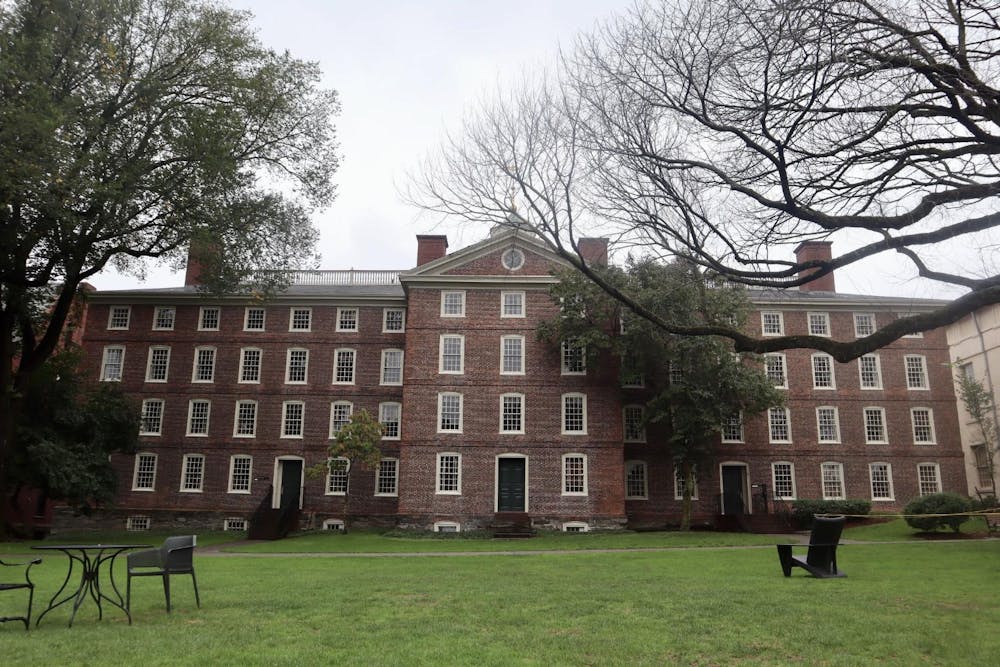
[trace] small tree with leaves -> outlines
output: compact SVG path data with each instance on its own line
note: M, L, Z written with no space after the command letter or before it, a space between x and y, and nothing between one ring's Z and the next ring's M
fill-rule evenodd
M988 466L991 488L996 492L995 467L995 462L997 454L1000 449L1000 442L994 404L994 397L992 391L988 390L981 381L969 374L959 372L956 376L956 385L959 393L959 397L974 422L981 431L986 462Z
M589 356L607 350L622 358L624 375L641 375L649 395L644 407L644 424L661 424L666 434L663 445L668 447L674 464L684 482L681 529L690 529L696 469L710 461L723 426L729 418L756 413L782 403L783 397L768 380L757 360L734 353L732 342L720 337L671 335L643 318L626 318L621 327L615 327L627 311L596 284L575 271L567 271L552 293L563 305L560 316L540 326L539 336L551 342L571 341L585 347ZM684 325L715 324L742 325L750 306L743 288L707 276L693 263L680 259L669 263L647 260L630 260L624 268L601 268L604 280L636 295L644 307L664 319Z
M328 448L329 460L310 469L310 476L320 476L328 474L337 459L346 459L346 491L344 497L344 533L348 531L350 490L350 479L355 466L376 470L380 463L382 456L379 444L384 433L382 424L365 409L352 414L349 422L341 428L332 444Z

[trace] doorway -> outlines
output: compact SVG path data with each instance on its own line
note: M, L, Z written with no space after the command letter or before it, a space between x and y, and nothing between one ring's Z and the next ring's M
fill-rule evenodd
M728 515L748 514L747 493L747 468L745 464L722 464L721 469L722 497L722 513Z
M277 459L277 466L276 482L274 490L274 501L272 506L277 509L301 509L303 472L303 459Z
M505 457L497 459L497 511L522 513L526 511L526 476L527 460L523 457Z

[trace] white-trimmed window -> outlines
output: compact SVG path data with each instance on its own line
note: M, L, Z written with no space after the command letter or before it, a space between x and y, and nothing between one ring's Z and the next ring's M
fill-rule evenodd
M972 453L977 475L978 486L985 489L989 489L993 488L993 469L987 449L985 444L980 443L971 446L970 449Z
M586 496L588 492L588 481L587 458L585 454L571 453L562 455L562 496Z
M524 395L519 393L508 393L500 395L500 417L499 432L507 434L524 434Z
M687 484L682 467L674 465L674 500L682 500L685 489ZM698 493L697 474L694 470L694 482L691 494L691 500L698 500Z
M256 436L257 401L249 400L241 400L236 402L234 422L234 437L247 437L251 438Z
M235 517L231 517L224 519L223 530L227 532L246 532L248 523L247 518Z
M171 349L169 346L152 346L149 348L146 374L146 382L166 382L168 378L169 364Z
M394 458L382 458L379 463L376 475L375 496L398 496L398 459Z
M925 390L929 388L926 367L926 358L922 355L906 355L904 359L907 387L909 389Z
M182 464L182 475L180 489L181 492L191 492L200 493L203 489L203 485L205 465L205 456L200 454L184 454Z
M461 433L463 426L463 395L460 393L448 392L438 393L438 433Z
M501 318L521 318L525 317L525 291L501 291Z
M588 523L579 521L571 521L569 522L563 522L561 527L563 532L572 533L583 533L591 531Z
M920 463L918 466L918 479L919 495L923 496L938 493L942 490L941 483L939 465L935 463Z
M132 491L155 491L157 461L157 455L153 453L145 452L136 453L132 487Z
M205 399L190 399L189 404L186 435L190 437L206 437L209 433L211 405L209 400Z
M585 346L574 341L563 341L561 347L561 375L584 375L586 372L586 350Z
M348 459L344 457L331 458L328 462L328 474L325 495L346 495L348 491L348 475L350 463Z
M283 438L302 438L304 425L304 403L300 401L283 401L281 436Z
M623 436L625 442L642 443L646 442L646 431L644 421L644 407L641 405L627 405L623 407Z
M348 348L339 348L334 351L334 360L335 358L333 384L354 384L355 376L356 350Z
M775 499L794 500L796 497L794 471L794 465L790 462L775 462L771 464L772 470L773 495Z
M877 501L894 501L894 494L891 470L891 464L883 462L869 463L869 468L872 500Z
M176 307L163 307L162 306L154 308L153 326L153 330L173 330L175 326L176 312Z
M668 381L670 386L678 386L684 383L684 368L681 362L675 359L670 359L668 362Z
M359 329L359 312L357 308L337 308L337 318L336 331L341 332L357 332Z
M786 356L782 353L768 353L764 355L765 373L768 379L776 388L787 389Z
M242 348L241 351L239 375L239 383L259 383L261 374L262 350L258 348Z
M343 532L345 525L343 519L339 519L330 518L323 521L322 528L323 530L336 531Z
M523 251L517 248L509 248L502 253L501 258L501 262L505 269L516 271L522 268L525 262L525 256Z
M645 381L644 374L636 354L632 350L627 350L622 354L620 376L622 388L641 388L645 386Z
M246 307L244 317L244 331L264 331L266 324L266 312L264 308L260 307Z
M587 414L586 395L581 393L568 393L562 395L562 434L567 435L585 435L587 432Z
M397 402L384 402L379 404L379 420L383 429L382 440L399 440L401 436L401 404Z
M437 458L436 493L440 494L461 495L461 454L448 452L447 453L438 453Z
M630 499L635 500L640 499L644 500L648 498L647 478L647 469L645 461L626 461L625 467L626 499Z
M104 347L103 353L101 375L101 381L121 381L123 372L123 363L125 351L125 347L118 345Z
M771 443L787 443L791 442L789 409L781 407L773 407L768 410L769 438Z
M761 311L761 328L763 336L780 336L784 334L783 313L779 311Z
M911 419L914 443L919 445L934 444L936 443L933 415L931 408L911 408Z
M508 335L500 337L501 375L523 375L525 367L525 344L524 337L519 335Z
M403 350L397 349L384 349L381 354L381 379L380 384L385 385L401 385L403 380Z
M865 407L863 411L866 444L884 444L888 442L886 425L885 412L883 408L879 407Z
M821 464L822 492L824 500L841 500L845 499L843 465L838 462L825 462Z
M164 407L164 401L161 399L145 399L142 403L141 410L140 435L153 436L161 436Z
M290 307L289 324L289 331L293 331L306 332L311 331L312 309L304 307Z
M866 337L874 333L876 326L875 313L853 313L855 338L861 338Z
M336 401L331 403L330 415L329 434L330 439L336 438L341 429L349 423L353 412L353 403L346 401Z
M308 362L309 353L307 349L295 348L289 348L286 354L286 367L285 384L307 384Z
M130 320L131 306L111 306L109 310L108 330L128 330L130 325Z
M460 374L464 373L464 336L457 334L441 334L439 344L439 373L444 374Z
M838 407L829 406L816 407L817 431L817 439L819 443L840 443L841 439L840 434Z
M132 515L134 516L128 516L126 520L126 531L148 531L151 527L151 518L148 516Z
M252 470L252 456L239 454L231 456L230 461L230 467L228 493L241 494L248 494L251 492Z
M215 331L219 330L220 320L220 307L201 307L199 310L198 331Z
M399 308L385 308L383 311L383 333L400 333L405 331L405 309Z
M433 523L433 532L440 533L457 533L461 532L461 524L453 521L438 521Z
M441 292L441 317L465 317L466 291L449 290Z
M731 414L725 417L722 425L721 440L725 443L738 443L744 441L744 437L742 413Z
M867 354L859 357L858 362L861 389L882 389L882 383L879 354Z
M216 348L212 347L196 347L194 353L194 360L192 376L192 382L197 383L209 383L214 382L215 359L216 355Z
M836 389L835 375L833 358L829 355L824 353L811 354L811 361L814 389Z
M829 337L831 334L829 313L823 312L810 312L807 314L808 322L808 326L809 334L814 336Z

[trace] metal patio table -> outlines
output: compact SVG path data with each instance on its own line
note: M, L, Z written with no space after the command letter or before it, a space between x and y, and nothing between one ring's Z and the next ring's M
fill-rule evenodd
M115 559L122 553L133 549L146 548L153 546L148 544L70 544L33 546L32 549L42 551L58 551L64 553L70 561L66 577L58 591L54 594L45 610L37 617L36 627L48 612L72 600L73 608L69 621L70 628L77 612L88 596L97 604L99 620L103 618L102 600L122 610L126 614L130 625L132 620L124 599L116 585L113 571ZM77 588L60 599L69 584L77 563L82 570ZM111 597L101 587L100 575L102 567L105 563L111 588L115 597Z

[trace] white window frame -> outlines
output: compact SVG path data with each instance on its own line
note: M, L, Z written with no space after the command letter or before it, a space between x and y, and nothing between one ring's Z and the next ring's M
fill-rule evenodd
M786 355L783 353L764 353L764 370L768 380L776 389L788 389L788 369ZM781 375L781 383L776 383L769 370L769 365L772 361L776 362L780 365Z
M211 418L211 401L208 399L196 398L189 401L185 433L186 437L208 437L210 432ZM202 403L206 404L205 421L205 428L204 432L198 432L192 431L192 427L194 416L194 405Z
M179 492L184 493L202 493L204 488L205 475L206 469L206 458L204 454L196 453L183 454ZM200 461L200 471L197 471L198 477L198 485L186 488L189 475L194 474L195 471L188 469L195 461Z
M869 472L869 480L870 484L869 488L872 501L889 502L895 501L893 480L891 463L885 462L872 462L868 464ZM885 469L889 493L889 496L875 496L875 479L874 475L876 466L881 466Z
M500 434L525 434L525 395L521 393L510 392L502 394L499 398L499 422L498 429ZM519 429L504 429L505 418L505 399L516 398L519 403L519 410L520 414L519 425Z
M505 290L501 291L500 306L500 318L526 318L526 292L515 290ZM507 306L508 304L507 299L508 295L512 297L519 296L520 313L507 313Z
M171 347L166 345L151 345L148 350L145 382L150 383L167 383L169 376L169 371L171 351ZM163 365L163 376L158 378L153 377L153 365L154 353L160 351L166 351L165 361Z
M305 428L305 401L297 400L282 402L280 439L303 439ZM288 408L297 406L301 409L299 421L300 425L299 432L290 434L287 432L288 424Z
M588 458L586 454L574 452L562 454L561 461L561 495L581 497L589 495L589 481ZM582 459L582 491L567 491L568 481L568 461L571 459Z
M816 407L817 444L840 444L842 441L841 427L839 421L839 409L835 406L824 405ZM831 411L833 419L833 427L835 430L835 438L831 439L823 437L823 426L821 418L821 411Z
M588 434L587 396L585 393L577 392L568 392L561 395L561 434L575 436ZM567 430L566 426L567 406L567 399L581 399L582 421L582 426L581 430Z
M257 400L244 400L236 400L234 415L233 438L255 438L257 430L257 422L259 413ZM240 417L240 408L245 405L248 406L253 405L253 413L252 432L248 433L239 433Z
M933 410L932 408L924 407L910 407L911 425L911 430L914 445L919 446L929 446L937 444ZM916 414L919 412L926 412L928 423L925 427L929 429L929 439L920 441L917 437L917 431Z
M197 323L197 331L219 331L221 326L221 307L217 306L200 306ZM215 311L215 326L204 326L204 319L206 314L213 311Z
M561 523L561 528L562 532L573 533L581 533L590 532L590 527L588 523L580 521L569 521Z
M109 312L107 330L129 330L131 318L131 306L123 305L110 305ZM124 324L115 324L116 319L124 319ZM125 311L123 316L121 311Z
M824 337L831 337L831 322L829 312L814 312L807 312L807 328L809 335ZM822 325L814 329L814 318L816 318L816 323Z
M796 491L796 485L794 463L787 461L776 461L771 463L772 485L772 491L774 499L789 500L794 500L797 498ZM791 495L778 495L778 466L787 466L791 484Z
M405 333L406 327L406 308L383 308L383 321L382 332L391 334L400 333ZM399 329L392 329L388 328L389 316L391 312L398 312L401 316Z
M253 479L253 457L246 454L235 454L230 456L230 463L227 493L231 494L250 495L251 491ZM247 476L246 489L236 488L235 484L235 480L237 460L242 461L248 461L246 476Z
M399 467L399 459L395 457L383 457L380 461L375 473L375 488L374 497L398 497ZM393 490L390 492L381 492L380 490L383 478L391 476ZM382 468L389 462L394 464L391 475L386 475L386 471Z
M447 333L439 335L439 363L438 370L439 374L460 375L464 374L465 344L465 336L461 334ZM453 340L457 339L459 343L458 359L459 365L459 369L445 369L445 348L446 340Z
M357 372L356 368L357 364L357 350L353 348L335 348L333 355L333 371L332 384L345 386L352 385L356 383ZM338 380L339 371L341 367L340 362L340 357L341 353L350 353L350 380Z
M762 337L771 337L784 335L784 330L783 311L766 310L760 313L761 331ZM776 316L777 331L768 332L768 316Z
M286 349L286 364L284 382L286 384L304 385L308 383L309 351L307 348L295 347ZM292 362L292 357L294 353L304 353L303 380L291 380Z
M500 337L500 375L512 376L525 374L526 362L526 348L525 337L522 335L505 335ZM520 368L517 370L505 370L506 354L506 341L518 341L520 350Z
M246 332L261 332L266 331L266 307L250 306L245 308L244 317L244 323L243 330ZM250 315L251 311L261 311L261 326L258 328L250 328Z
M135 453L132 485L131 490L135 492L152 492L156 490L156 484L158 457L156 453L145 451ZM138 486L140 473L146 474L150 474L150 481L148 486ZM150 470L145 470L142 461L152 461L145 467L150 467Z
M918 496L924 496L942 492L942 483L939 463L933 462L921 462L917 464L917 484ZM934 472L934 489L930 490L925 493L924 484L925 480L922 475L924 468L931 468Z
M148 398L143 400L141 406L139 435L144 436L161 436L162 432L165 414L165 400L158 398ZM159 405L159 413L157 417L157 426L156 430L147 429L147 420L151 418L147 416L147 408L155 405Z
M151 527L151 519L149 516L141 515L133 515L126 518L126 530L130 532L139 531L148 531Z
M289 319L288 332L311 332L311 326L313 319L312 307L300 307L292 306L289 310ZM308 326L304 327L296 327L296 313L305 313L308 320Z
M403 383L404 350L396 348L389 348L381 350L380 371L380 385L385 386L401 386ZM398 356L399 362L398 368L399 370L399 380L390 382L386 378L388 368L389 370L388 361L392 356Z
M587 362L586 345L574 345L572 341L564 341L560 345L560 363L561 375L565 376L570 375L581 376L586 375L587 369ZM578 348L580 351L580 366L581 370L568 370L569 366L569 350Z
M261 382L263 351L261 348L253 347L245 347L240 349L240 360L238 374L238 384L258 384ZM257 352L256 379L245 379L247 357L247 353L252 353Z
M172 306L156 306L154 309L152 326L152 330L159 331L171 331L175 329L176 321L176 307ZM160 326L160 315L170 312L170 321L169 326Z
M107 345L103 348L101 370L101 382L120 382L124 374L124 361L126 349L124 345ZM117 371L117 375L109 376L108 372L109 364L109 353L113 351L120 352Z
M223 526L223 532L246 532L248 528L248 521L246 518L238 517L228 517L224 519Z
M440 452L436 454L435 494L439 495L462 495L462 456L460 453L448 451L450 452ZM455 458L456 474L455 488L442 489L442 459L446 457Z
M863 408L862 423L866 444L880 444L889 444L888 427L885 408L878 406L866 406ZM868 425L869 421L868 417L870 413L875 414L876 412L880 415L882 434L882 439L871 439Z
M776 444L788 444L792 442L792 435L790 410L785 407L773 407L768 409L767 418L768 416L768 427L769 443ZM787 434L787 438L783 439L774 437L775 433L775 423L773 418L776 413L775 411L780 411L784 416L785 426Z
M880 362L880 356L876 353L871 353L860 356L858 360L859 386L861 390L883 390L883 385L882 374ZM874 360L874 370L877 382L875 386L866 386L864 380L864 373L862 360L867 358Z
M683 486L681 482L681 474L683 471L681 467L675 465L673 469L674 471L674 500L683 500ZM694 488L692 489L691 500L695 501L699 499L698 492L698 479L697 472L695 469L694 480Z
M328 531L334 531L343 532L345 525L343 519L329 518L324 520L322 525L322 529Z
M194 348L192 373L191 380L192 383L207 384L214 383L214 379L215 375L217 358L217 348L213 346L198 346ZM211 352L211 377L208 379L199 379L199 365L200 357L202 352Z
M873 312L858 312L853 314L853 321L855 338L862 338L866 337L877 330L877 325L876 314ZM860 318L870 318L871 332L867 333L862 332L858 325Z
M821 462L820 478L821 490L823 500L842 500L846 499L846 488L844 476L844 468L842 463L831 461ZM836 480L839 485L840 491L836 496L828 494L826 483L827 478L826 473L827 468L836 471Z
M437 403L437 433L444 433L459 434L463 433L464 405L464 397L462 393L456 392L439 392ZM457 397L458 401L458 429L442 429L442 411L445 397Z
M397 401L387 401L379 403L379 421L383 428L383 433L382 440L401 440L402 416L402 404ZM385 425L390 422L387 418L385 412L389 407L395 407L396 415L396 434L392 435L388 434Z
M644 406L637 404L629 404L622 407L623 442L628 443L647 443L646 428L643 423L644 417ZM630 437L629 426L629 411L638 411L638 429L634 435L634 437Z
M440 300L440 317L445 318L460 318L465 317L466 311L466 290L442 290ZM446 305L449 296L459 295L459 312L449 313L446 310Z
M354 406L352 401L340 400L330 402L330 412L328 430L328 435L329 439L335 439L340 430L336 428L338 421L334 418L337 416L338 408L343 408L346 406L346 419L343 423L340 428L349 423L352 415Z
M461 525L459 522L451 521L436 521L433 525L433 532L438 533L457 533L461 532Z
M726 429L727 425L724 421L720 435L721 443L741 443L745 442L744 421L742 411L736 415L738 421L739 435L737 439L729 438L727 437Z
M813 390L827 391L836 390L837 386L836 381L835 361L832 356L825 353L813 353L810 358L810 364L812 373L813 385ZM825 361L828 366L830 381L830 385L822 385L818 384L817 371L817 362Z
M648 500L648 487L649 483L648 474L648 467L646 462L642 460L630 460L625 462L625 500ZM642 481L643 489L641 495L630 494L630 474L633 469L642 469Z
M356 333L360 331L360 309L357 307L337 307L336 322L335 332L347 332ZM353 311L354 315L354 328L344 327L343 324L342 317Z
M327 460L328 470L326 478L324 495L333 496L345 496L349 493L350 473L351 461L345 457L334 457ZM334 478L332 464L335 462L343 462L344 466L342 471L343 475L343 491L335 490L333 484Z
M913 391L926 391L930 389L929 385L928 368L925 355L918 355L910 354L904 356L904 370L907 389ZM920 377L921 385L917 386L911 385L911 380L909 362L911 360L919 360L920 369Z

